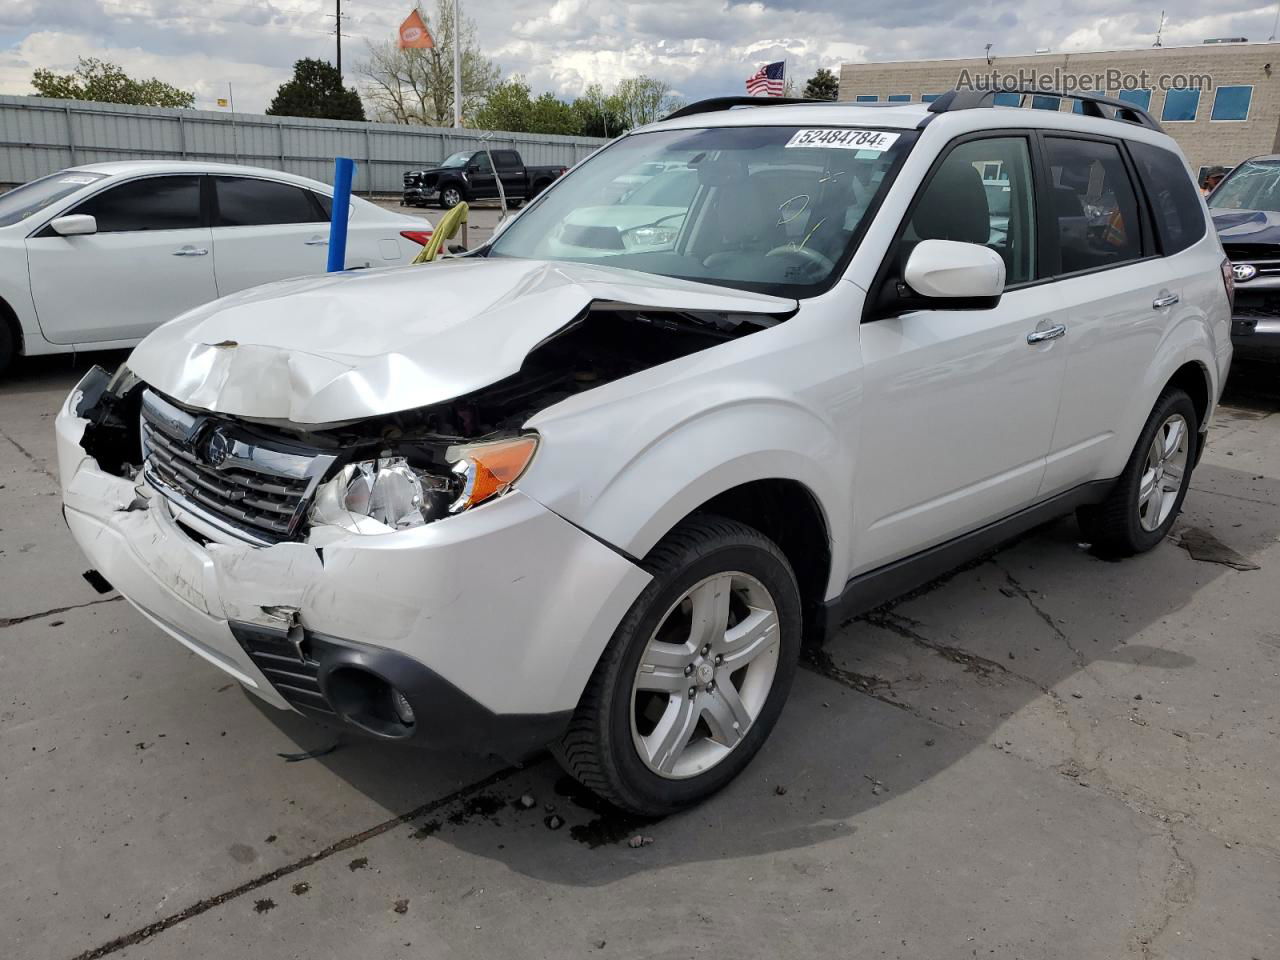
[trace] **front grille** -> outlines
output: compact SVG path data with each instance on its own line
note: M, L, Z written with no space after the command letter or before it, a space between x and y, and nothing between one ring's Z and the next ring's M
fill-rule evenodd
M333 715L333 710L321 690L318 681L319 663L307 656L305 642L295 645L286 631L276 631L254 624L233 622L230 627L237 640L254 663L283 698L295 707L315 713Z
M316 486L335 458L282 441L265 440L250 434L242 426L210 416L189 414L148 390L142 400L141 430L146 478L161 494L222 529L256 544L272 544L297 537Z

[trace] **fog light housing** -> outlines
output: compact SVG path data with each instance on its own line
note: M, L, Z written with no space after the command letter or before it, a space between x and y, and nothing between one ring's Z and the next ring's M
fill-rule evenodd
M409 727L413 726L415 722L415 715L411 704L401 691L393 687L391 688L393 707L395 712L401 723Z

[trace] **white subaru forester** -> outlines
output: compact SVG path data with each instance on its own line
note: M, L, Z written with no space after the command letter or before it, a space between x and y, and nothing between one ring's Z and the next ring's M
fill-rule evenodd
M787 696L802 647L857 614L1036 524L1074 510L1088 540L1113 555L1147 551L1162 540L1176 517L1231 359L1229 267L1179 148L1133 105L1082 97L1077 112L992 108L990 94L953 92L928 105L706 101L617 140L574 169L480 249L436 264L278 282L191 310L149 335L114 376L93 369L70 395L56 423L67 522L95 569L155 624L270 703L379 737L521 756L550 745L573 776L623 808L658 815L702 799L742 771L770 733ZM637 191L617 188L635 169L663 169Z

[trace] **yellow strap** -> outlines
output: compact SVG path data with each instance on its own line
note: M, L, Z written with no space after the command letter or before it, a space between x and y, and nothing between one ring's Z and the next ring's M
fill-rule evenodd
M467 222L469 208L467 202L460 202L443 216L434 228L432 236L419 252L411 263L417 264L430 262L437 258L446 241L455 238L462 224Z

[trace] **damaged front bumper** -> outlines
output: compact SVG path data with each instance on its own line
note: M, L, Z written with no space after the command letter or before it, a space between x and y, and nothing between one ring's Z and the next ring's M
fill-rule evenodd
M411 529L369 537L326 526L313 527L307 541L259 547L237 540L161 496L146 483L107 473L81 446L88 421L77 412L90 406L84 391L102 391L106 379L95 370L73 391L55 421L66 522L93 566L154 624L274 706L350 725L369 735L518 758L545 744L561 733L603 648L650 576L634 563L516 490L455 517ZM386 687L400 695L396 704L383 696Z

